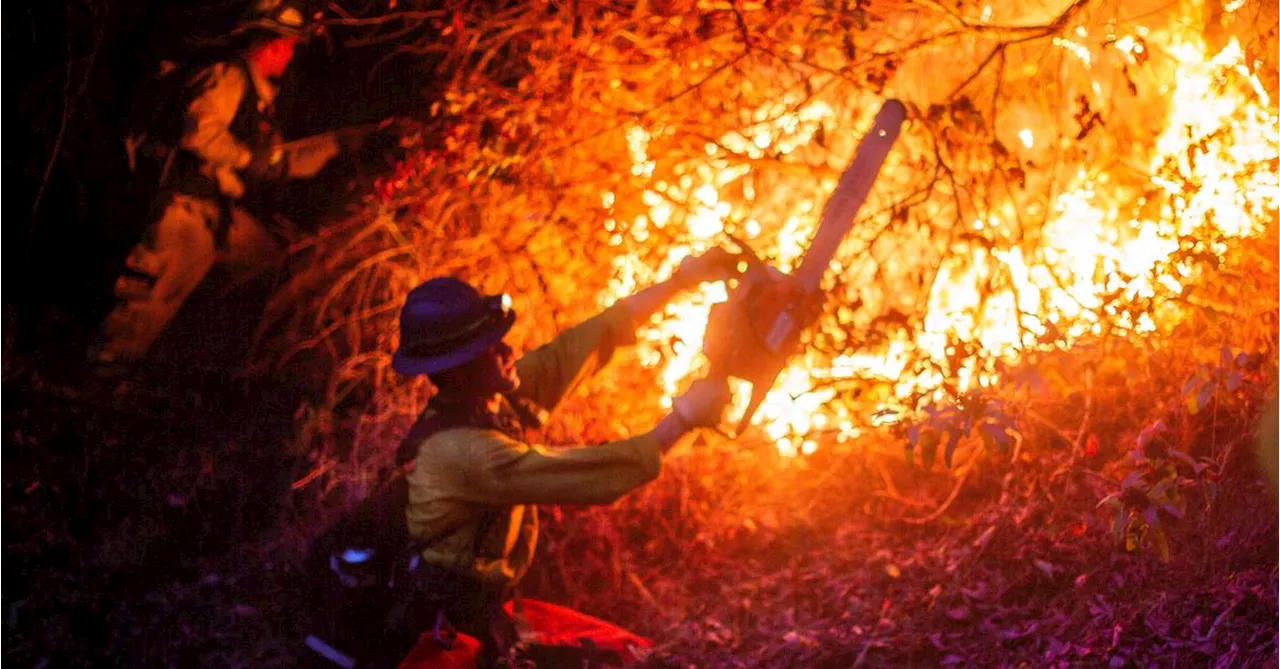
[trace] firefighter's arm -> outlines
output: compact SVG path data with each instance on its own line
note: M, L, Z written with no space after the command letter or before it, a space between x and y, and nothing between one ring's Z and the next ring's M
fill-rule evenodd
M475 430L469 437L473 440L470 445L479 456L473 459L476 468L469 477L468 488L476 497L474 501L489 504L607 504L615 501L630 491L657 477L661 467L661 445L655 436L648 434L600 445L551 449L527 445L490 430Z
M245 74L238 68L222 64L207 69L198 75L195 85L198 92L188 107L180 146L216 166L244 169L253 158L253 152L233 135L230 128L249 82Z
M516 394L530 400L549 411L554 410L564 396L609 362L617 348L633 344L635 340L635 326L631 312L619 304L562 333L547 344L525 355L515 364L522 383Z
M384 128L389 122L343 128L298 140L290 141L283 146L287 165L286 174L293 178L309 178L318 172L330 160L340 154L357 151L364 143L366 138L372 133Z
M736 257L720 248L715 248L703 255L686 258L672 278L622 299L599 315L567 330L549 343L527 354L516 363L516 370L520 372L521 388L516 393L552 411L567 394L609 362L615 349L635 343L636 327L666 305L676 293L705 281L723 279L736 263Z
M628 309L637 323L646 321L655 313L666 306L676 294L704 282L722 280L729 276L738 261L738 257L718 247L713 247L704 254L686 257L672 276L666 280L651 286L623 299L619 302Z
M598 445L548 449L522 443L493 430L457 430L451 434L456 438L466 439L466 453L480 455L466 459L477 464L477 470L467 476L466 488L479 496L475 501L488 504L607 504L615 501L630 491L656 478L660 472L662 455L693 427L716 425L729 398L724 381L700 380L675 401L672 413L661 421L654 430L634 437Z
M329 132L303 139L289 142L284 145L285 173L292 178L308 178L314 175L343 150L337 133Z
M563 398L585 379L589 378L609 361L617 348L634 344L637 325L646 321L678 292L703 282L724 279L735 263L737 258L717 247L705 254L685 259L671 278L623 299L599 315L580 324L556 337L553 341L525 355L516 365L522 384L517 394L532 400L548 410L553 410Z

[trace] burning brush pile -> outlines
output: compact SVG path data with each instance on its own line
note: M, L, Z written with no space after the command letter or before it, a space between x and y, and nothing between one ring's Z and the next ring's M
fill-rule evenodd
M670 274L682 258L739 239L781 271L795 269L824 204L881 102L894 97L908 105L908 122L826 277L822 315L754 418L754 429L732 443L709 434L694 452L670 461L662 480L611 510L565 511L548 535L547 563L533 584L596 613L609 611L608 594L585 583L653 605L624 623L704 649L744 651L742 626L767 625L752 606L808 572L792 558L762 582L771 538L796 550L807 544L787 532L823 531L839 546L850 521L932 523L963 507L989 514L963 545L980 551L997 525L981 500L1036 517L1030 496L1077 502L1075 532L1169 560L1172 519L1188 516L1205 493L1200 485L1253 453L1247 428L1222 438L1224 422L1250 423L1276 376L1278 148L1275 7L1246 0L1162 2L729 2L557 3L393 11L374 36L403 44L385 67L432 67L446 82L444 97L423 112L431 121L363 210L296 251L303 268L263 325L280 366L309 356L330 370L327 399L310 409L305 440L316 468L297 486L324 490L365 477L382 462L430 393L424 382L406 384L390 370L397 309L412 285L448 273L515 295L516 341L530 347L624 295ZM548 438L552 443L602 440L649 427L673 397L707 369L701 343L711 304L727 299L723 286L708 284L652 319L624 374L606 376L564 407ZM807 649L798 600L771 632ZM828 613L862 621L862 660L885 612ZM895 579L903 560L878 554L865 556ZM1041 559L1033 568L1051 580L1075 572ZM725 570L738 570L749 591L725 592ZM715 574L678 566L696 554ZM716 587L716 603L690 601L704 587ZM914 530L884 535L908 550ZM966 620L973 602L942 610ZM750 388L734 388L739 412ZM794 581L791 593L822 586Z

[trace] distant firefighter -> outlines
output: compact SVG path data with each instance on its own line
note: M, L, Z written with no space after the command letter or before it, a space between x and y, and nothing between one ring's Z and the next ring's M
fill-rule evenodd
M236 276L251 276L278 259L284 247L276 232L266 225L261 196L282 179L311 177L340 152L357 149L370 129L348 128L285 143L272 117L277 91L271 81L285 74L297 45L314 32L315 22L301 3L290 0L257 0L228 39L236 44L233 57L191 68L175 67L156 78L161 94L149 94L143 127L129 133L126 144L135 180L148 180L153 199L149 227L125 260L125 268L114 284L115 301L89 357L104 362L140 360L214 264L222 264Z

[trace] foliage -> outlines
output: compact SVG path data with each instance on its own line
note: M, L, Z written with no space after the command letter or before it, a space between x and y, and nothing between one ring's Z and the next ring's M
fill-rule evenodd
M1233 353L1230 347L1223 345L1217 364L1203 363L1197 366L1193 374L1188 377L1182 388L1182 395L1191 415L1197 414L1209 407L1220 393L1234 394L1240 391L1249 372L1258 373L1263 355L1255 353Z
M943 445L944 462L950 468L955 450L962 438L976 432L987 447L1002 453L1008 452L1015 440L1020 441L1022 437L1015 427L1016 421L1010 414L1010 408L998 398L986 397L978 393L970 393L955 404L941 406L925 405L923 418L906 429L907 459L912 460L911 453L914 448L920 447L924 469L930 469L935 459L938 446Z
M1137 448L1129 454L1137 469L1120 482L1120 490L1102 499L1098 505L1111 507L1116 512L1112 530L1114 543L1128 551L1136 550L1144 540L1149 540L1156 548L1162 560L1168 561L1170 554L1168 524L1183 519L1186 512L1186 502L1182 490L1202 483L1202 479L1213 475L1211 460L1197 462L1185 453L1162 443L1167 426L1158 421L1139 434ZM1205 494L1210 501L1216 494L1216 484L1211 480L1203 481Z

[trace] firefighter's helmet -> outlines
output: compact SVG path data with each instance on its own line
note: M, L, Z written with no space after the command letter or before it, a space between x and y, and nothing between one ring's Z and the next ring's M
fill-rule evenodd
M304 39L317 33L321 25L318 20L322 12L313 10L313 4L304 0L253 0L236 32L252 32L263 31L277 35L295 37Z

